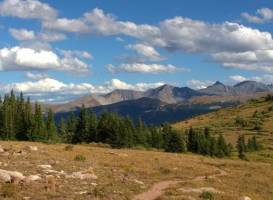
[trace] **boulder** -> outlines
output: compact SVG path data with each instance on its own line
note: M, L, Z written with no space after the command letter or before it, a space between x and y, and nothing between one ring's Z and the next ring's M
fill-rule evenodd
M27 177L26 178L27 183L28 182L41 180L42 178L38 175L31 175Z
M0 179L6 182L9 182L13 180L21 181L21 180L25 179L25 176L21 173L16 171L12 171L4 170L0 169Z
M38 147L36 146L26 146L25 149L31 151L38 151Z
M39 168L46 169L51 169L53 167L50 165L38 165Z
M251 198L247 196L243 196L238 199L240 200L251 200Z

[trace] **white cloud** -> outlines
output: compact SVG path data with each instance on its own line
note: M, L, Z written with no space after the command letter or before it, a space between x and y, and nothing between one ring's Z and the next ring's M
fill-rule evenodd
M53 19L47 20L42 22L43 27L49 29L61 31L70 32L87 32L90 30L88 26L85 23L85 22L80 19L71 19L63 18L59 18L57 19Z
M273 10L268 8L261 8L256 11L256 15L252 15L248 13L245 12L240 15L249 22L252 23L263 23L269 21L273 19Z
M203 89L209 86L210 85L211 85L215 82L207 80L203 81L199 80L190 80L186 82L187 86L193 89L199 89L197 90L202 89Z
M157 52L154 48L154 47L148 45L142 44L136 44L134 45L127 45L127 48L130 49L135 50L138 54L142 55L147 59L149 60L147 61L153 61L157 62L158 61L162 61L166 59L160 55L159 52Z
M236 83L248 80L259 82L267 84L272 84L273 82L273 75L269 74L263 74L265 75L258 76L246 77L239 75L230 76L229 78L232 82Z
M35 35L34 31L32 31L24 29L15 29L11 28L10 30L9 28L9 31L14 38L18 40L34 40L36 38Z
M245 70L262 71L270 73L273 73L273 50L257 50L258 51L237 52L239 53L229 52L224 52L212 54L212 58L216 61L222 63L223 66L229 68L236 68Z
M39 80L47 78L49 78L49 76L47 74L43 73L38 73L26 72L25 76L30 79L35 80Z
M232 75L234 76L230 76L229 79L235 82L240 82L245 81L248 79L240 75Z
M24 48L16 46L18 47L6 48L0 49L0 71L21 70L52 70L67 71L71 71L79 73L88 72L90 67L85 63L76 57L60 57L52 51L46 50L36 50L29 48Z
M45 3L41 3L40 1L34 0L5 0L0 3L0 15L5 16L10 16L17 17L25 19L37 19L46 20L54 18L56 18L57 14L57 11Z
M66 57L71 57L75 56L88 59L93 59L93 55L90 53L86 51L72 50L66 50L60 49L59 51Z
M107 93L112 91L116 89L129 89L141 91L144 91L148 89L158 87L164 84L163 82L153 83L142 83L130 84L122 81L118 79L113 79L104 83L100 85L93 85L89 83L80 83L76 84L72 83L66 83L50 78L44 78L36 81L31 81L15 83L8 84L4 85L0 88L0 92L3 93L8 92L12 89L18 92L22 91L26 95L31 97L37 100L44 100L54 102L61 102L73 99L83 95L87 95L93 93Z
M25 29L16 29L12 28L8 30L14 38L20 41L31 41L48 42L53 42L62 40L66 39L66 36L64 34L60 33L46 31L46 32L35 33L34 31Z
M166 73L185 72L190 70L188 69L174 66L170 64L166 65L160 64L151 64L137 63L133 63L131 64L122 64L118 66L115 66L111 64L108 65L107 68L109 71L114 73L121 72L139 73L156 74L162 73Z

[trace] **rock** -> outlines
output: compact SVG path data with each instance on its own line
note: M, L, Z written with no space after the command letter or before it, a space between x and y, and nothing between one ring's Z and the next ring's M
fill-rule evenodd
M50 160L47 162L51 165L54 165L59 164L59 161L54 160Z
M90 167L90 168L84 171L75 172L70 175L65 176L68 178L74 178L83 180L84 179L97 179L98 177L96 176L94 171L92 167Z
M6 152L5 151L1 146L0 148L0 153Z
M251 198L247 196L242 196L244 197L240 197L239 200L251 200Z
M32 198L30 197L23 197L23 200L30 200Z
M38 147L36 146L27 146L24 148L30 151L38 151Z
M9 182L13 180L20 181L26 178L25 177L22 173L16 171L12 171L4 170L0 169L0 179L1 179L6 182Z
M141 185L145 185L144 184L143 182L136 179L134 179L134 182Z
M54 170L50 169L46 169L42 171L46 172L44 173L50 174L54 174L65 175L65 172L63 170L59 171Z
M7 173L0 170L0 180L1 180L5 182L11 182L11 176Z
M13 153L14 156L20 156L28 154L24 151L22 150L21 150L18 151Z
M82 179L80 180L89 179L97 179L98 177L96 175L92 174L87 174L89 173L84 174L83 172L75 172L70 175L65 176L68 178Z
M46 169L51 169L53 167L50 165L38 165L39 168Z
M28 182L33 181L37 181L43 179L38 175L31 175L27 177L26 178L27 183Z

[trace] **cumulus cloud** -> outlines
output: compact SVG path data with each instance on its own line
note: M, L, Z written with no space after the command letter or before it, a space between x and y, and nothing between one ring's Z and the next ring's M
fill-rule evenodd
M47 78L49 78L49 76L48 75L44 73L40 73L26 72L25 76L29 79L35 80L39 80Z
M37 19L46 20L54 18L56 18L58 12L47 4L36 0L5 0L0 3L0 15L5 16L10 16L17 17L25 19Z
M215 82L208 80L203 81L199 80L191 80L187 81L186 85L191 88L194 89L199 89L197 90L202 89L203 89L209 86L210 85L211 85Z
M131 89L140 91L144 91L148 89L158 87L164 84L163 82L151 83L142 83L130 84L122 81L118 79L113 79L104 83L100 85L93 85L89 83L77 83L79 84L71 83L66 83L50 78L43 78L34 81L30 81L15 83L8 84L4 85L0 88L0 92L4 93L8 92L12 89L18 92L24 92L27 96L31 96L36 100L43 100L55 102L62 102L76 98L80 96L89 94L94 93L107 93L112 91L116 89Z
M148 45L142 44L136 44L134 45L127 45L127 48L130 49L134 50L135 51L139 54L143 56L149 61L153 61L157 62L158 61L162 61L166 59L160 55L159 52L156 51L154 47Z
M273 19L273 10L268 8L261 8L256 11L256 15L252 15L248 13L244 12L245 13L241 13L241 16L249 22L252 23L263 23L269 21Z
M272 84L273 82L273 75L269 74L263 74L265 75L258 76L246 77L239 75L234 75L229 77L229 78L232 82L236 83L248 80L260 82L267 84Z
M239 75L232 75L234 76L230 76L229 79L235 82L240 82L245 81L248 79L243 76Z
M266 72L271 73L273 72L273 64L272 66L273 58L273 50L258 50L254 51L250 51L234 53L235 52L226 52L216 53L211 55L214 60L218 62L222 63L223 66L229 68L236 68L246 70L262 71Z
M45 32L36 33L32 30L22 29L18 29L10 28L9 31L14 38L20 41L31 41L48 42L52 42L64 40L66 39L66 35L65 35L61 33L47 31Z
M121 72L140 73L153 74L166 73L185 72L189 71L189 69L184 68L175 66L170 64L166 65L160 64L151 64L137 63L133 63L131 64L122 64L118 66L115 66L111 64L108 65L107 68L110 72L114 73Z
M76 57L61 57L56 54L52 51L46 50L36 50L29 48L24 48L16 46L16 47L0 49L0 71L23 70L52 70L67 71L71 71L79 73L88 72L89 66L85 63Z
M66 57L71 57L75 56L87 59L93 59L93 55L90 53L86 51L72 50L67 50L59 49L59 50L61 53L62 54Z
M43 27L53 30L63 31L68 32L87 32L91 29L85 24L85 22L80 19L73 19L61 18L57 18L59 19L54 19L46 20L42 22Z

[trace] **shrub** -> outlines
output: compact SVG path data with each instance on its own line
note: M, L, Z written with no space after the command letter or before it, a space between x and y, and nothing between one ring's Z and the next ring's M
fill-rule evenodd
M66 146L65 146L64 150L67 151L72 151L74 147L73 145L68 145Z
M86 157L82 155L76 155L74 158L75 161L85 161L86 159Z
M214 198L214 197L213 193L206 191L204 192L202 192L200 196L201 199L206 200L213 200Z

